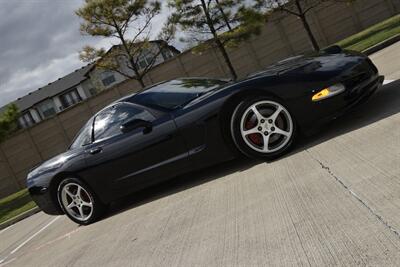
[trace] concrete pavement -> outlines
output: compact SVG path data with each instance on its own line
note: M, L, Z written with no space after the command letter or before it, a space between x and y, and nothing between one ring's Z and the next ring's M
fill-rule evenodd
M237 160L184 176L141 193L114 206L109 217L95 224L85 227L79 227L64 217L52 217L39 213L0 232L0 266L267 266L356 266L400 266L400 80L386 85L368 102L312 137L302 140L291 154L270 164L246 160ZM400 60L395 59L400 53L400 45L396 44L370 56L384 75L393 80L400 79Z
M400 41L370 56L373 62L377 65L380 72L384 74L387 80L396 80L400 79Z

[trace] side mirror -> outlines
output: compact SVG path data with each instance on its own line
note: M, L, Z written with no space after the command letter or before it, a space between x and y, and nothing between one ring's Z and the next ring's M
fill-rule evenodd
M121 132L126 133L127 133L139 128L144 128L143 131L144 134L147 134L151 132L152 130L152 124L151 122L139 119L134 119L129 121L128 121L120 126L120 128Z

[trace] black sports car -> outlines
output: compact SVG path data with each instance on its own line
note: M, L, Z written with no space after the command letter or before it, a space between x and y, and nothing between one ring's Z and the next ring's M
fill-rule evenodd
M231 159L240 153L252 157L269 160L278 157L290 149L299 131L306 132L338 116L372 94L383 83L383 76L379 76L377 69L367 57L358 53L333 48L319 53L295 57L276 63L263 71L236 82L215 79L197 78L176 79L158 84L113 103L102 110L90 119L78 134L68 151L44 163L30 172L27 178L27 185L33 198L40 208L48 214L65 214L77 224L91 224L100 217L108 203L121 197L177 175Z

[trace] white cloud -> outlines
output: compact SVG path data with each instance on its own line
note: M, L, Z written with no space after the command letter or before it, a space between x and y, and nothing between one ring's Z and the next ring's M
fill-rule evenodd
M83 4L84 0L26 0L10 1L0 0L0 107L23 96L29 92L34 91L66 75L86 64L79 61L78 52L85 45L93 45L98 48L102 47L107 49L113 45L118 44L118 40L114 39L95 38L81 35L79 31L79 19L73 12ZM152 38L156 38L161 26L167 18L169 11L166 9L154 19L151 35ZM182 48L181 44L177 43L177 48Z
M8 82L0 86L3 88L1 92L3 96L0 100L0 106L4 105L14 100L19 97L24 95L60 78L81 67L83 63L79 61L78 53L73 53L63 57L46 61L32 69L25 69L27 68L20 69L13 73Z

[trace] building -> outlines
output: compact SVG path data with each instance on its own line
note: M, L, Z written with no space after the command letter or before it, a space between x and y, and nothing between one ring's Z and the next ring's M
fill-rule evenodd
M103 90L111 87L127 79L127 76L135 76L133 71L129 66L128 58L125 54L121 45L115 45L109 49L103 58L112 55L118 64L119 71L114 71L106 70L93 66L91 70L87 74L91 79L96 88ZM151 64L154 58L153 66L160 64L169 59L181 53L176 48L163 41L159 40L149 41L149 46L144 49L135 60L139 69L142 70Z
M125 56L120 56L116 59L121 69L119 72L106 70L96 67L96 64L90 64L79 69L65 76L14 101L21 113L19 120L19 125L23 128L27 128L60 112L96 94L101 91L117 85L127 79L121 72L128 72L127 64L127 60ZM146 67L149 63L150 54L154 49L162 47L161 54L160 52L155 61L154 66L159 64L171 58L180 53L175 47L169 45L162 41L151 41L150 46L147 53L142 53L143 56L137 59L138 65L142 68ZM114 46L107 52L106 56L110 54L109 52L121 48L118 46ZM0 113L6 108L0 108Z
M25 128L29 127L70 107L95 94L96 91L91 81L86 75L88 71L92 68L92 65L87 65L51 83L32 92L27 95L17 99L14 103L18 108L21 113L21 117L19 119L19 123L21 127Z

